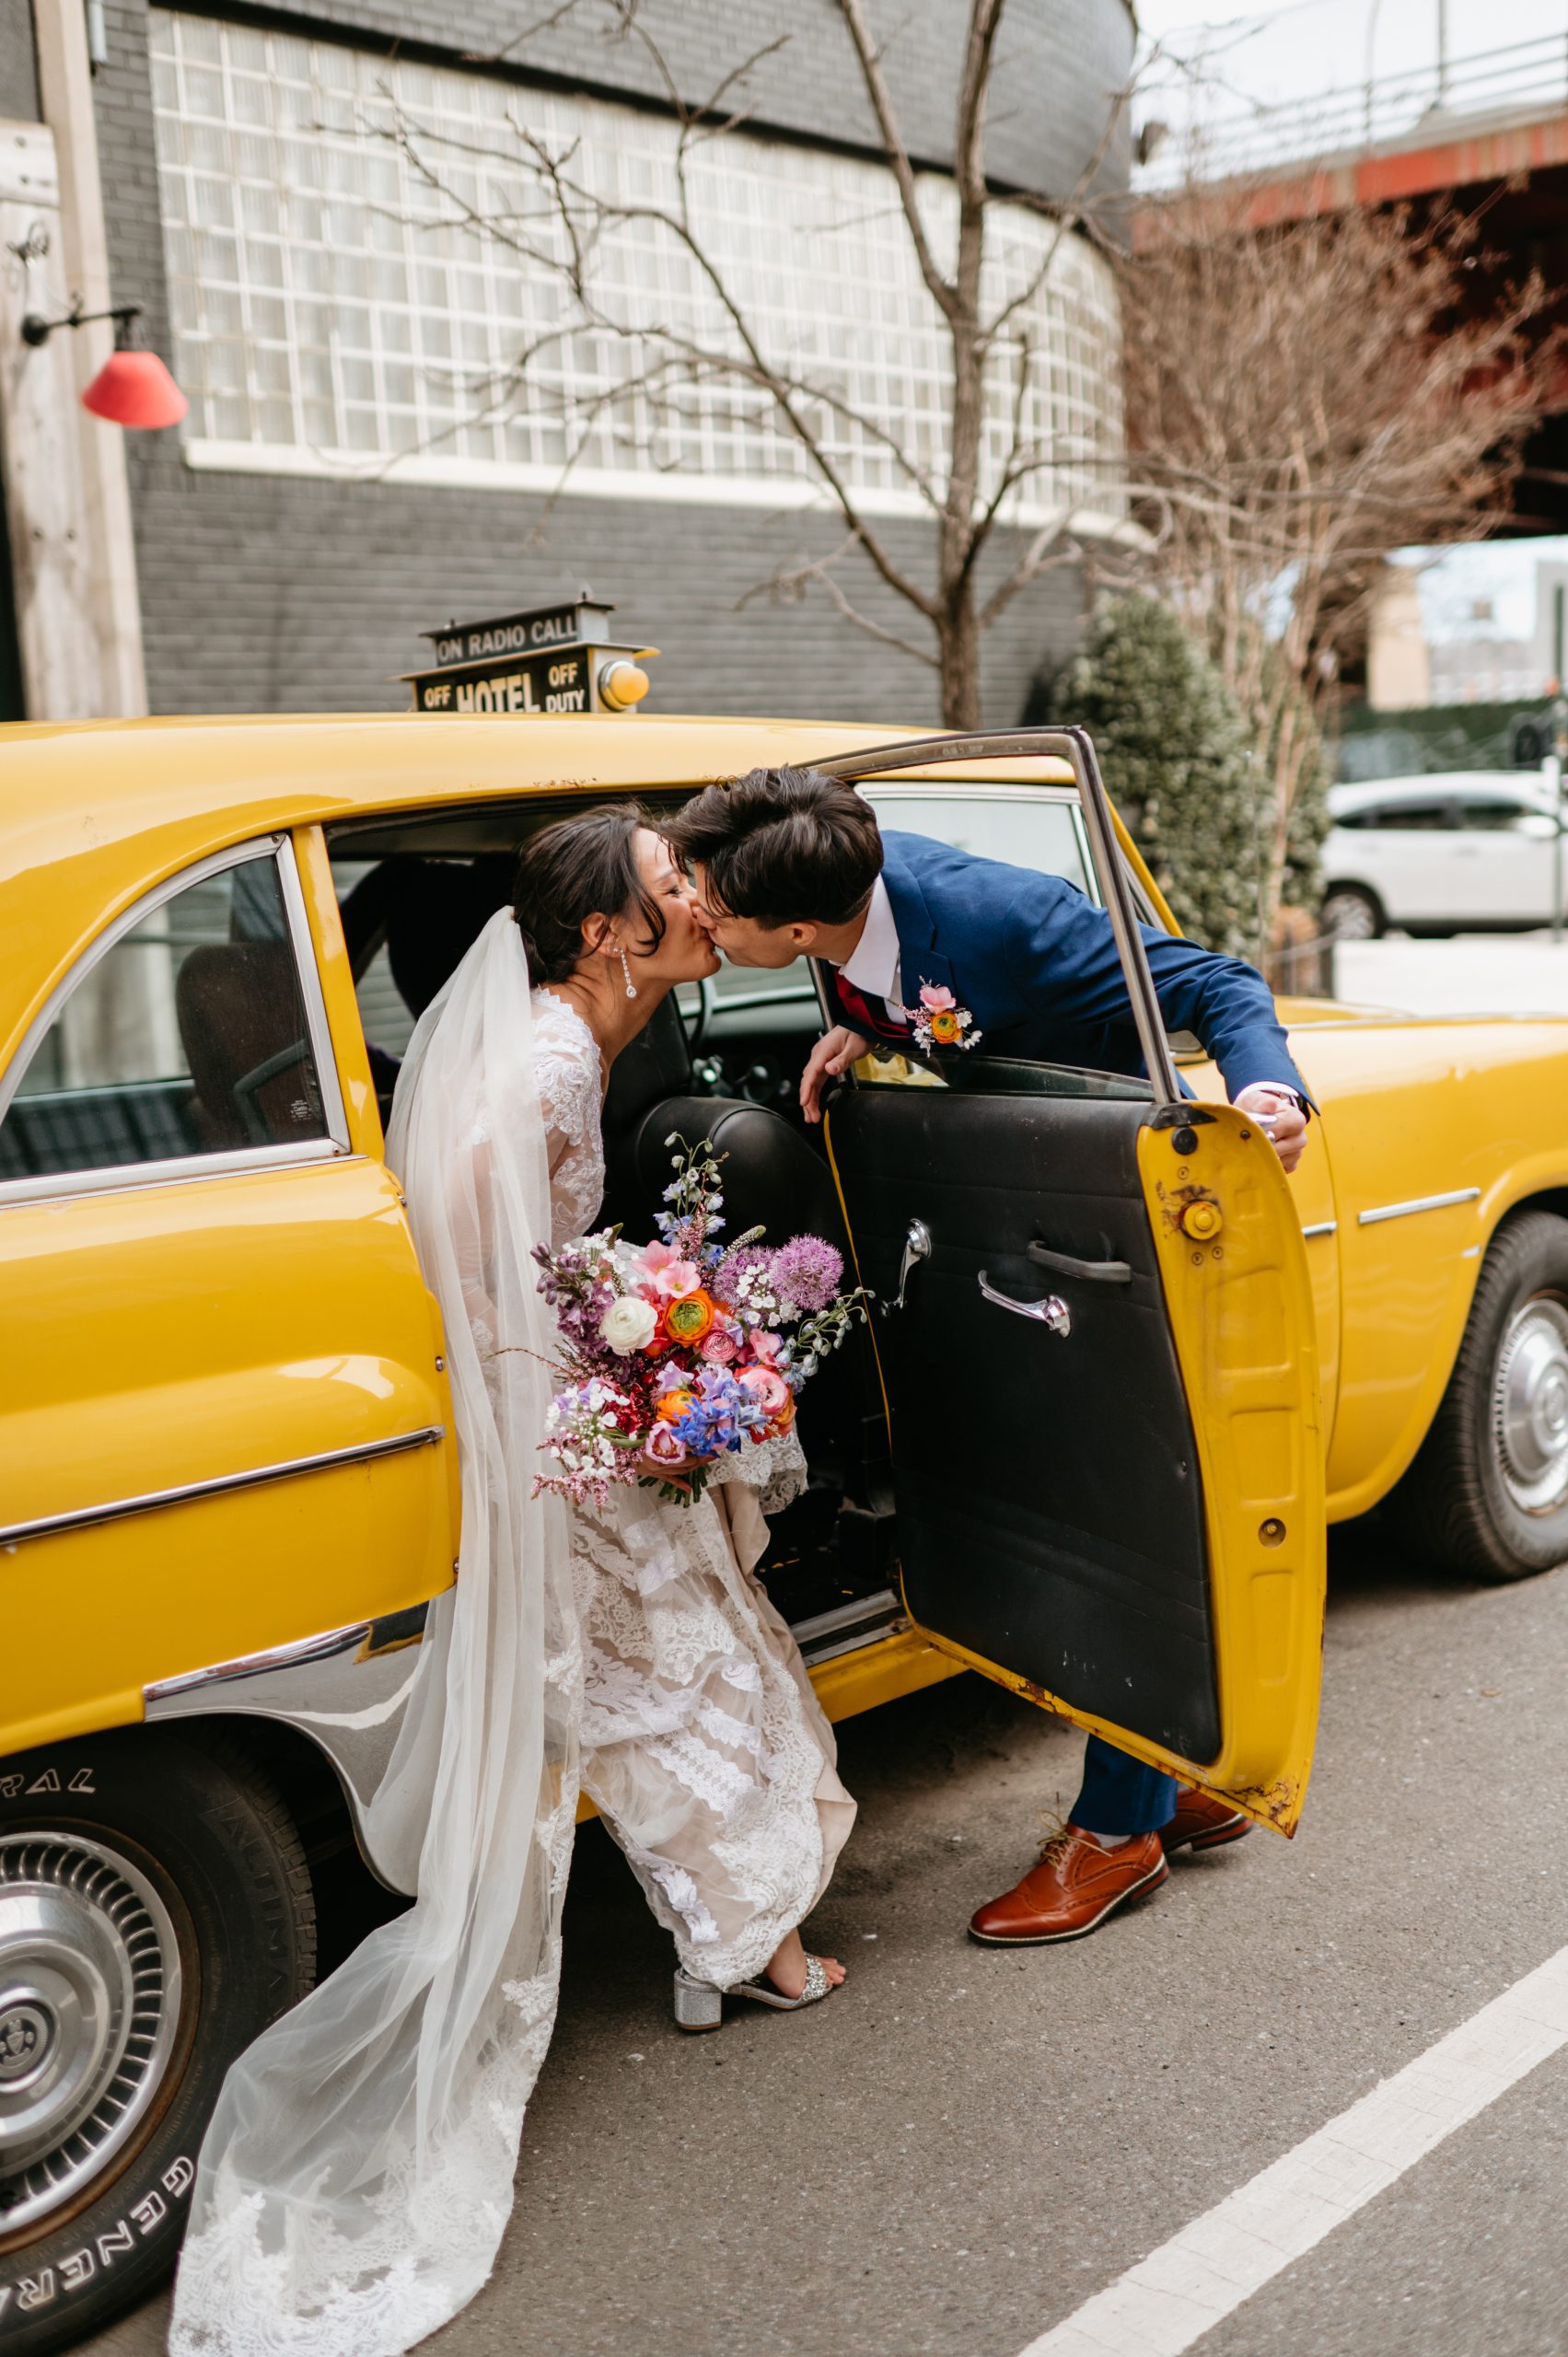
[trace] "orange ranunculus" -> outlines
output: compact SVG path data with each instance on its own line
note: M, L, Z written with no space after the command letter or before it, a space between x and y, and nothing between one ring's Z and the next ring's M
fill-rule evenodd
M704 1289L669 1300L663 1312L664 1330L671 1341L682 1345L692 1345L701 1341L714 1326L715 1313L714 1300Z
M931 1014L928 1019L930 1031L934 1040L941 1044L950 1044L958 1040L960 1035L960 1028L956 1013L950 1010L940 1010Z
M781 1435L788 1431L795 1421L796 1409L796 1399L792 1394L784 1405L772 1420L767 1429L770 1434Z
M662 1395L656 1409L656 1421L672 1423L679 1421L686 1412L691 1402L691 1392L687 1389L671 1389Z

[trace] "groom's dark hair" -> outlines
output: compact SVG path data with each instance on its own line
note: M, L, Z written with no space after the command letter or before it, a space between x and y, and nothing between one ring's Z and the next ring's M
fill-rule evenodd
M770 928L796 921L835 925L850 921L865 907L884 860L875 813L851 784L815 771L758 768L731 782L709 785L685 805L665 830L678 858L703 866L708 894L723 913L754 920Z

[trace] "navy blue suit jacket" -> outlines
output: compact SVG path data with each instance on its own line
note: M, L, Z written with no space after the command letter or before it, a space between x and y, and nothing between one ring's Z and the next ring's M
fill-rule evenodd
M923 982L947 986L984 1036L982 1053L1142 1075L1144 1065L1110 921L1079 888L1060 877L981 858L920 835L885 830L883 877L899 933L902 997L912 1005ZM1218 1064L1231 1097L1256 1081L1283 1083L1307 1096L1265 982L1252 966L1145 926L1143 935L1167 1030L1192 1032Z

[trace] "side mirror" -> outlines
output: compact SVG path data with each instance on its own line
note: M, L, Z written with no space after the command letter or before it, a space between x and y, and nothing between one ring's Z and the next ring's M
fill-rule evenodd
M1533 840L1551 842L1559 833L1559 822L1547 813L1531 813L1522 814L1515 822L1516 830Z

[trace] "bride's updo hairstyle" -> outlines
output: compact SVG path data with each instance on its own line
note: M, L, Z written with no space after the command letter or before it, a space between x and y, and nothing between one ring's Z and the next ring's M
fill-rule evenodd
M590 917L634 911L644 925L644 938L634 945L642 956L653 953L665 935L664 918L644 887L636 861L634 837L652 822L634 801L604 805L543 829L528 839L519 850L513 890L513 912L524 944L531 981L537 985L568 981L588 953L582 927Z

